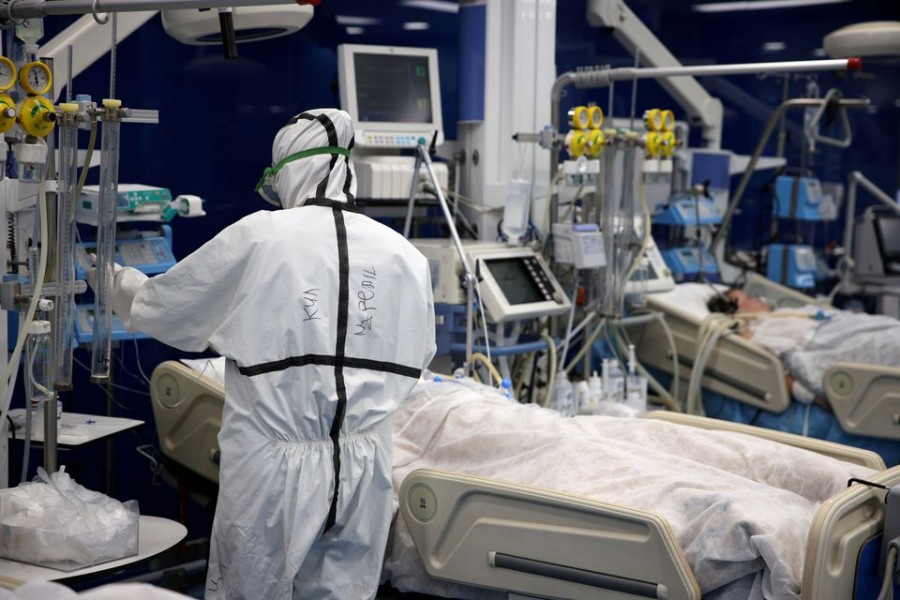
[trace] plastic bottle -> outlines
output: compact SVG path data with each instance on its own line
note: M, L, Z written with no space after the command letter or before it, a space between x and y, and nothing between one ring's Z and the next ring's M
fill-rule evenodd
M575 414L592 414L590 406L590 393L589 386L587 381L582 380L575 383L574 388Z
M597 407L604 397L603 386L603 381L596 371L593 371L591 376L588 381L588 400L587 407L590 414L596 414Z
M512 179L508 185L506 192L501 230L511 244L516 244L520 242L527 231L531 198L531 186L527 180L519 179Z
M602 370L603 375L604 397L605 401L620 402L624 400L624 396L625 380L624 375L618 365L618 362L614 363L609 359L603 359Z
M635 349L634 345L629 345L628 374L626 388L625 403L630 407L641 412L645 412L647 403L646 399L647 395L647 379L636 374L636 364Z
M563 416L572 416L574 413L574 389L565 371L561 369L557 374L552 407Z
M51 369L51 343L50 339L51 325L49 321L41 320L36 320L29 323L26 353L26 391L32 411L39 412L43 409L43 404L54 396Z

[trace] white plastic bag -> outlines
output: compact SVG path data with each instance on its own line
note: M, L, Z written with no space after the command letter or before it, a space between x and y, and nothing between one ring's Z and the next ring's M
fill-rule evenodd
M71 570L136 554L138 546L138 504L134 500L122 503L98 492L91 491L75 482L62 468L50 476L40 467L34 482L24 483L4 494L0 500L0 555L24 562L65 570Z

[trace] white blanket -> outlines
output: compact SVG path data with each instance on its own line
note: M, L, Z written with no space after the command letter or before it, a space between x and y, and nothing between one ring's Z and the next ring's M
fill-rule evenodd
M892 317L885 316L845 312L839 312L820 326L811 340L804 348L793 353L788 358L787 365L791 373L816 393L823 396L823 378L826 369L839 361L846 361L873 365L900 366L900 321Z
M820 502L846 487L848 478L869 476L869 470L793 448L738 434L703 431L659 421L605 417L562 418L552 411L510 402L490 388L456 382L421 382L394 417L394 497L406 475L417 468L438 468L548 489L655 512L667 518L705 594L748 575L755 576L751 597L798 598L807 531L815 511ZM432 581L425 575L402 517L397 519L384 574L400 591L417 591L461 598L484 598L483 592Z
M753 332L752 340L779 356L790 374L812 394L824 398L823 380L825 371L831 366L841 361L899 367L900 363L900 321L892 317L825 309L823 321L801 316L783 317L784 311L776 311L770 315L762 314L750 325ZM822 310L819 306L807 306L800 309L788 309L786 314L797 315L808 314L813 315Z

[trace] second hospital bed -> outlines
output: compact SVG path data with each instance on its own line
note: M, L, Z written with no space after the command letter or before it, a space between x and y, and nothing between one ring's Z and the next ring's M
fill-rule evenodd
M827 399L842 430L850 434L890 440L900 440L900 368L840 361L826 370L822 383ZM703 371L702 386L707 389L750 406L773 413L784 413L791 404L791 395L785 383L785 370L781 360L765 348L739 336L733 335L718 339ZM674 291L647 295L647 309L662 313L674 339L679 363L681 380L689 379L699 350L700 329L708 312L705 306L711 289L708 285L680 284ZM674 370L670 341L664 328L657 322L650 323L629 330L629 334L635 343L640 363L671 375ZM767 298L780 308L788 308L817 303L814 299L751 272L742 288L751 296Z
M507 598L516 593L538 598L699 598L701 588L694 571L716 572L715 547L752 525L742 522L704 542L711 549L683 548L669 521L656 512L557 491L547 486L521 485L475 475L432 468L414 468L419 462L400 458L425 446L395 427L395 490L400 514L386 560L386 572L394 572L399 588L459 598ZM859 483L830 495L809 518L799 597L825 600L850 598L875 567L885 510L883 492ZM217 482L218 434L224 397L224 386L175 361L159 364L152 377L153 408L162 453L169 461L212 482ZM789 446L801 446L858 465L868 473L867 481L889 487L900 483L900 468L887 470L875 453L766 430L691 416L652 412L651 420L676 420L696 430L722 430L739 434L755 432ZM601 418L555 419L562 427L590 428L596 423L617 421ZM709 598L749 597L738 584L718 588ZM490 466L515 450L501 442L499 452L478 452ZM505 432L506 425L497 424L497 439L509 434L523 440L527 435ZM758 556L747 563L751 573L762 567ZM614 471L612 462L597 465L597 472ZM479 418L463 406L455 415ZM441 411L446 404L442 395L431 405ZM552 418L547 410L532 408L542 419ZM861 556L875 552L875 563L861 561ZM488 398L478 406L497 405L497 398ZM470 442L461 441L462 452L472 451ZM429 577L415 576L423 566ZM492 438L491 425L484 432Z

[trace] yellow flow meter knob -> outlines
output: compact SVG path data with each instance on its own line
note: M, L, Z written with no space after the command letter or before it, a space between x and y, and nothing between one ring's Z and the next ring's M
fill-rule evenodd
M15 85L17 78L17 70L14 62L10 59L6 57L0 56L0 91L7 91Z
M21 86L28 94L39 95L47 93L52 86L53 80L52 73L48 65L39 61L26 63L19 71L18 79Z
M38 137L45 137L51 133L55 125L56 119L56 112L51 102L42 96L31 96L22 102L19 108L19 123L26 134Z
M598 106L591 106L587 108L588 116L589 129L600 129L603 123L604 115L602 108Z
M663 158L668 159L672 157L676 148L677 142L674 132L670 131L666 131L661 134L661 146L660 150Z
M662 115L660 109L651 109L644 112L643 119L647 131L652 132L660 131L662 128Z
M645 143L645 153L648 158L657 158L661 155L663 139L661 132L651 131L646 134Z
M587 141L587 136L584 131L575 130L570 132L566 135L565 142L566 148L569 155L573 159L582 156L585 152Z
M102 105L107 108L121 108L122 104L122 101L118 99L111 99L107 98L102 100Z
M76 103L59 103L58 107L60 111L68 113L76 113L79 109L79 105Z
M584 106L578 106L569 110L568 115L569 123L572 128L582 130L588 128L589 122L588 107Z
M18 113L15 107L15 103L11 97L5 93L0 93L0 133L5 133L12 128L16 121L16 117Z
M602 154L605 143L605 137L603 133L600 129L593 129L588 133L587 140L586 149L588 157L593 158L597 158Z
M674 131L675 121L674 115L672 111L667 109L661 111L662 131L669 132Z

